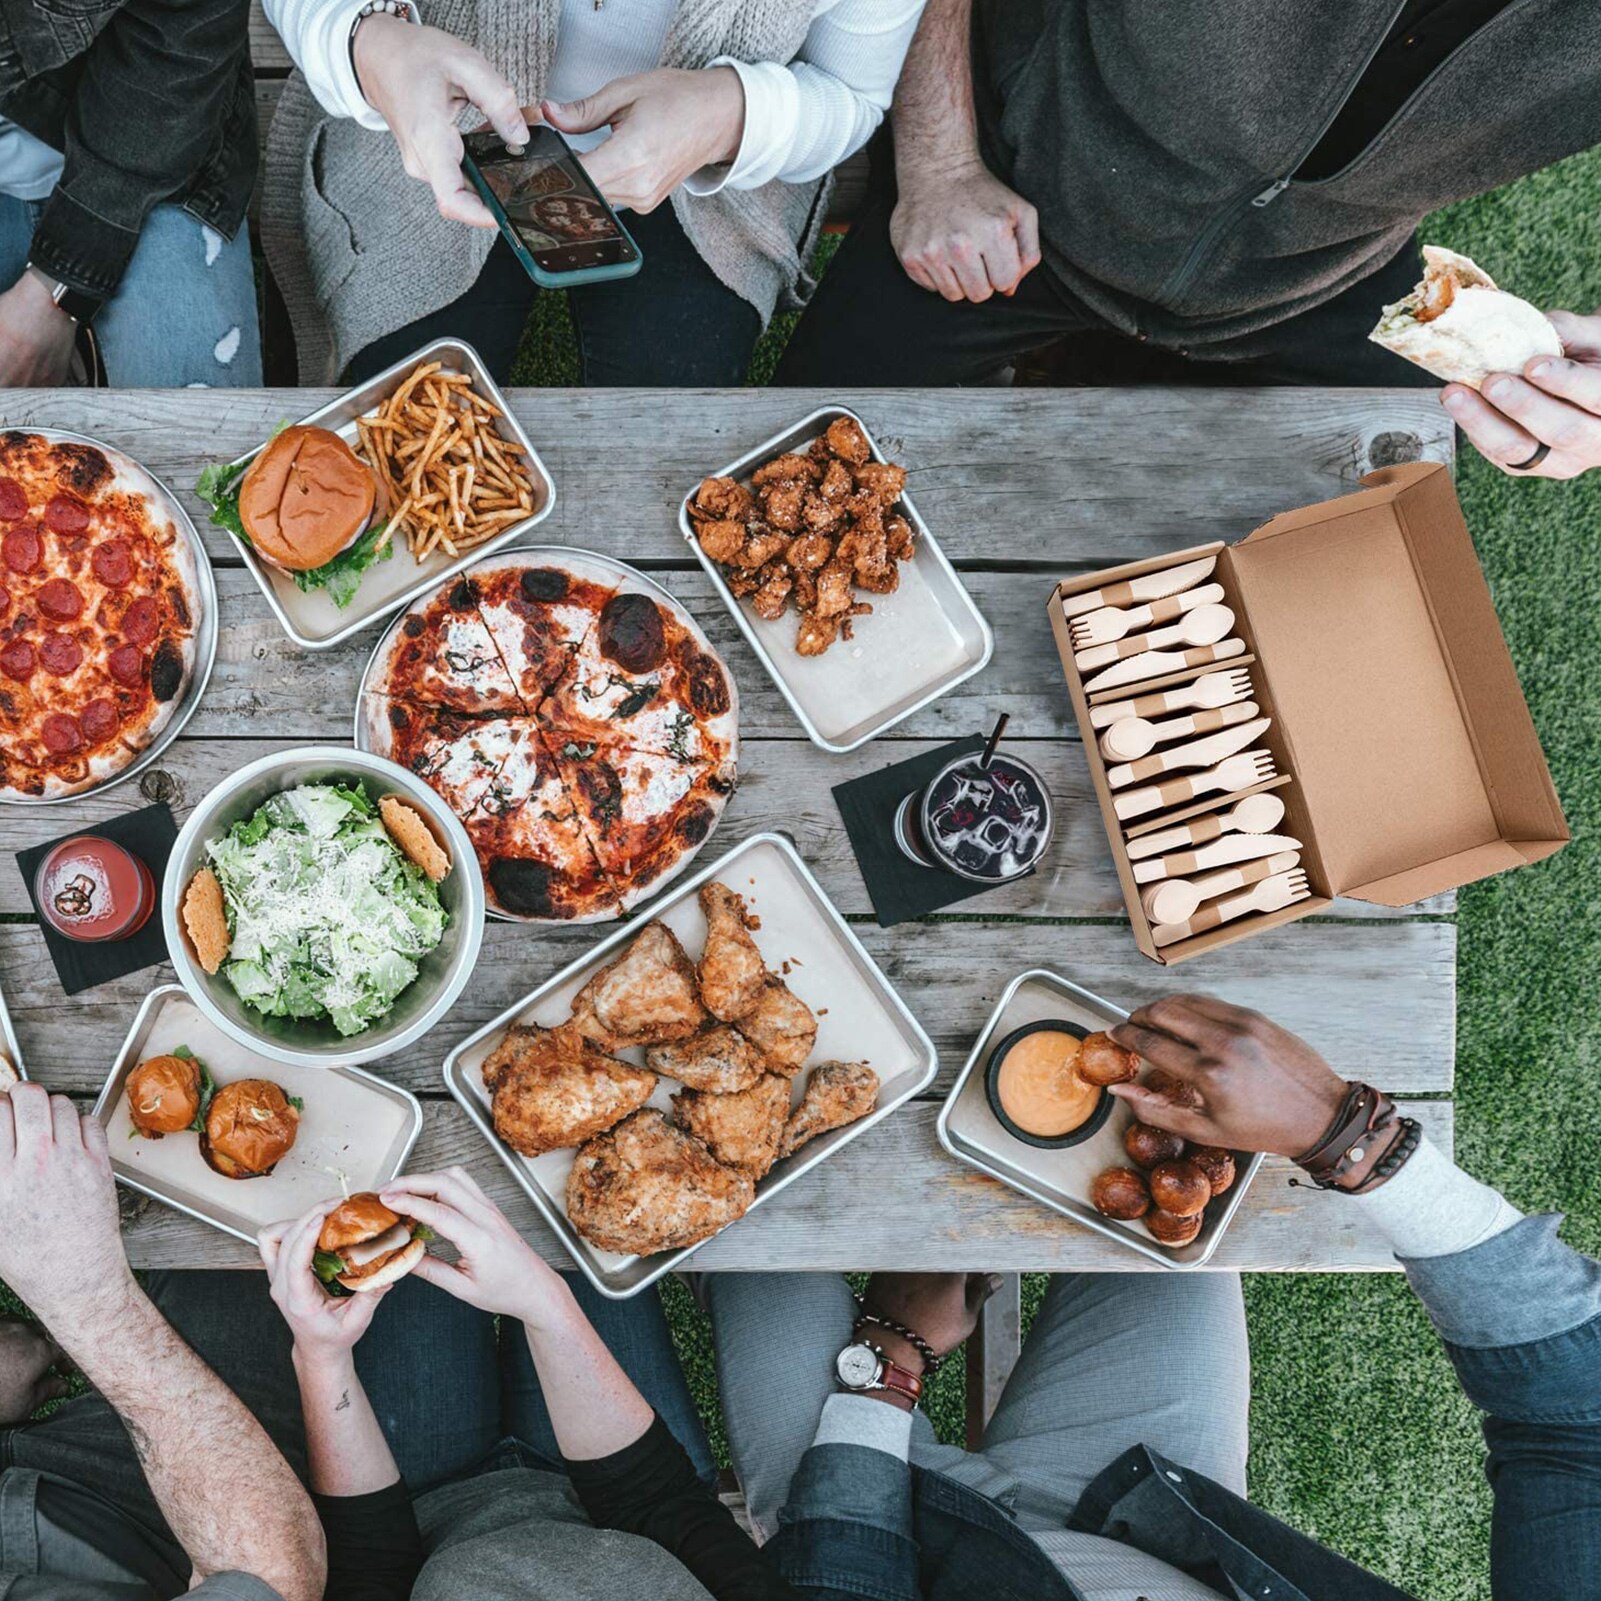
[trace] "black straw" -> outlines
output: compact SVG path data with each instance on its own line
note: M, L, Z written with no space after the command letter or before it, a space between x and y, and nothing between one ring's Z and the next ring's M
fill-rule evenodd
M997 747L1009 720L1009 715L1003 712L999 716L992 732L983 750L978 764L981 770L987 769L991 764Z

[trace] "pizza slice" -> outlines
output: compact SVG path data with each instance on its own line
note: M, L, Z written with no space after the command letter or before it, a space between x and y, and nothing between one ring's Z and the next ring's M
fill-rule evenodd
M625 743L592 741L576 731L543 727L542 734L600 867L620 886L625 905L632 905L682 867L711 832L733 787L731 776L705 763L680 761L669 754L639 750Z
M509 717L475 717L446 708L369 693L363 697L361 712L364 730L364 747L401 765L427 782L459 818L466 819L482 802L521 743L539 739L530 719Z
M477 590L470 580L463 578L419 607L408 612L385 639L382 659L373 665L372 686L394 699L441 706L469 713L502 712L518 713L528 710L477 607Z
M478 592L478 610L510 674L530 708L537 707L551 688L567 674L574 656L586 636L593 633L603 608L618 584L613 570L575 554L563 556L560 565L487 567L474 572L472 581Z

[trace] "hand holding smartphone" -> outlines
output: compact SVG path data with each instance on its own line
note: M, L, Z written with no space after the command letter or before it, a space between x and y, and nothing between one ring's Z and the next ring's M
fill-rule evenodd
M494 130L486 128L466 135L463 169L494 216L501 232L530 276L543 287L557 288L630 276L640 271L642 256L632 237L589 179L579 159L559 133L545 123L530 126L530 143L520 151L511 150Z

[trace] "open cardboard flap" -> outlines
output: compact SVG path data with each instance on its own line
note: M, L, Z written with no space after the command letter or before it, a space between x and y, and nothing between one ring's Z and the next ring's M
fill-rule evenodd
M1222 555L1248 615L1257 666L1273 706L1330 893L1397 907L1554 853L1570 836L1475 552L1446 468L1415 463L1369 474L1365 491L1275 517Z

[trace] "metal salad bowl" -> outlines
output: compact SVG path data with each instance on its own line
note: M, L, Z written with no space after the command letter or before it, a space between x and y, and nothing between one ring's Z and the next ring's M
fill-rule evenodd
M474 968L482 940L485 906L484 886L477 858L463 827L435 793L406 769L381 757L343 747L313 746L274 754L247 765L211 790L192 812L176 840L166 873L162 896L163 929L177 977L200 1011L228 1036L274 1060L304 1066L332 1066L374 1061L409 1047L444 1017L462 992ZM180 913L184 893L194 873L207 864L207 846L276 793L307 783L352 783L362 779L375 802L387 794L400 794L426 817L451 859L451 870L437 887L449 920L441 943L421 961L419 975L395 1000L389 1012L360 1033L342 1037L329 1019L273 1018L243 1003L221 971L209 976L196 959Z

